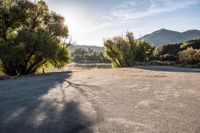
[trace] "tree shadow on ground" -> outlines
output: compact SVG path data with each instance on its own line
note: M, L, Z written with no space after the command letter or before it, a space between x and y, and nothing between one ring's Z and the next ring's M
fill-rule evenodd
M66 79L70 78L71 73L67 72L56 72L58 73L45 74L47 75L27 78L21 78L14 80L6 80L0 82L0 133L72 133L82 131L89 133L93 131L90 127L92 122L79 108L80 103L76 101L65 101L65 92L59 92L61 95L59 101L50 97L54 95L54 92L49 96L49 92L54 90L52 89L58 86L64 82L66 82ZM47 98L44 97L47 96Z
M179 67L167 66L135 66L134 68L146 70L158 71L173 72L187 72L200 73L200 69L190 68L183 68Z
M68 83L68 87L71 87L75 89L82 95L83 95L89 99L90 99L90 101L93 105L94 109L95 107L96 114L95 119L95 123L94 121L90 124L92 125L97 124L104 121L104 118L102 114L100 113L103 112L101 108L98 105L95 100L92 99L92 100L89 98L91 94L92 93L96 93L100 92L101 93L102 88L98 86L89 84L77 83L72 82L68 80L65 81ZM88 91L89 93L89 94L88 96Z

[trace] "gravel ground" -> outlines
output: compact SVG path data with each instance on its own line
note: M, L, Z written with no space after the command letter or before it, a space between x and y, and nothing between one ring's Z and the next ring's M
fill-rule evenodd
M15 79L5 80L0 81L0 133L72 133L76 132L85 133L169 133L200 133L200 71L195 69L188 69L169 67L147 66L143 67L118 69L99 69L85 70L73 72L59 72L51 73L39 76L29 77L23 77Z

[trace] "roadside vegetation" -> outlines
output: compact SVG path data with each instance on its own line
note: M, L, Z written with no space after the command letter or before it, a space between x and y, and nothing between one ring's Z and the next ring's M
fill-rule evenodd
M52 66L58 68L64 67L70 60L70 55L67 48L68 45L61 41L68 37L68 28L64 24L64 18L56 13L49 11L48 7L45 1L40 1L33 3L27 0L5 0L0 2L0 63L0 67L5 74L14 76L18 75L22 75L33 74L43 67Z
M170 62L176 65L180 66L184 66L200 68L200 39L196 39L198 40L192 40L186 41L182 43L174 44L169 44L161 46L156 48L153 55L154 56L154 60L162 61L164 62L168 61L170 66Z
M177 44L170 44L159 46L160 47L155 47L142 40L138 39L138 40L134 38L133 33L129 32L124 36L118 36L111 38L113 39L108 39L104 41L104 54L106 58L112 62L112 66L115 67L131 67L135 65L141 64L143 65L147 64L154 65L170 65L181 66L196 67L200 67L200 40L192 40Z

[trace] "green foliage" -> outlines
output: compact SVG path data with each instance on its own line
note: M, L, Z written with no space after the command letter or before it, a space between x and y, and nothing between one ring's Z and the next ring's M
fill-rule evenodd
M185 65L190 64L195 64L200 63L200 49L187 48L189 49L185 50L184 50L180 52L179 51L178 58L179 56L179 61Z
M96 52L91 49L90 48L86 50L87 49L78 48L80 49L75 49L75 50L72 54L72 58L74 62L79 63L108 63L109 61L104 57L102 52Z
M176 61L177 59L177 54L180 50L180 44L169 44L167 45L163 45L159 47L158 47L154 50L154 54L153 54L155 59L163 61L168 61L166 60L171 61Z
M129 32L127 32L125 36L120 36L109 39L104 41L104 54L106 58L112 62L112 66L115 67L129 67L134 66L137 61L144 61L148 60L150 56L152 51L153 51L153 47L152 47L147 43L141 40L138 40L134 39L133 33Z
M49 11L46 3L41 0L36 3L35 4L27 0L6 0L0 3L0 55L1 65L3 72L9 75L23 75L35 73L39 69L45 65L50 64L55 67L59 68L69 63L70 57L67 46L61 41L68 36L68 30L64 23L64 18L61 16Z
M200 65L200 39L196 39L198 40L191 40L183 42L180 46L181 51L178 54L178 60L181 64L186 65L195 65L195 67L199 67Z
M181 50L187 50L188 48L199 49L200 49L200 39L196 39L198 40L191 40L183 42L180 47Z
M199 39L197 40L192 40L186 41L182 43L176 44L171 44L163 45L159 47L157 47L154 51L154 59L164 61L174 61L178 62L180 59L180 57L178 57L178 53L182 52L183 51L185 52L182 53L189 53L189 51L191 52L191 50L188 50L187 52L183 50L185 50L189 49L187 48L200 49L200 41Z

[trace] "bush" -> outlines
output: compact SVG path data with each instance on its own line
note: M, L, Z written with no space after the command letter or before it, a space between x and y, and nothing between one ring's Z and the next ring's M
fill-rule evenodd
M185 65L190 64L196 64L200 62L200 49L187 48L189 49L181 51L178 55L179 59L179 61Z
M104 55L106 58L112 62L112 66L115 67L129 67L134 66L137 61L144 61L149 60L150 55L152 54L153 48L147 43L141 40L138 40L134 39L133 33L129 32L127 32L125 36L120 36L109 39L104 41Z

